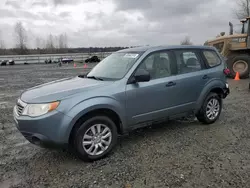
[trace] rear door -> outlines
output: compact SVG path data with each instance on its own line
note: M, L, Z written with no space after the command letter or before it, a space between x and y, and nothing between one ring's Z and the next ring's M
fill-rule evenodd
M176 77L176 95L178 95L178 104L177 109L181 112L185 112L194 109L195 107L196 102L209 78L207 74L207 70L204 62L199 50L191 49L182 49L178 50L174 50L177 62L178 70Z

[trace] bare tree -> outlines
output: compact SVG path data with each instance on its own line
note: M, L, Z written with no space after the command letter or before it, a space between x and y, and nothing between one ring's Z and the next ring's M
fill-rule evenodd
M41 49L45 49L46 47L46 40L43 38L41 38L40 41L40 45Z
M180 44L183 45L192 45L192 43L189 37L185 37L181 42Z
M36 40L36 45L37 49L40 49L41 47L41 38L37 37Z
M59 41L59 48L62 49L64 48L64 38L63 34L60 34L59 39L58 43Z
M4 41L2 35L1 30L0 32L0 55L4 55L6 50L5 47Z
M57 50L59 47L59 37L58 36L54 36L53 38L54 42L54 45Z
M65 32L64 34L60 34L58 40L59 44L59 48L62 49L66 49L68 45L67 44L67 36Z
M2 32L0 30L0 49L4 49L5 48L5 44L4 40L2 36Z
M0 42L0 49L5 49L5 44L3 39L1 39Z
M17 22L15 26L16 41L17 41L16 47L19 49L21 54L25 53L25 52L27 48L26 44L27 42L27 38L26 31L22 24L22 22Z
M55 48L53 37L53 36L54 35L50 34L47 39L46 47L48 51L49 49L49 52L53 52Z
M235 14L238 19L242 19L250 16L250 0L236 0L237 6L239 7L235 10Z
M65 49L68 48L68 38L66 33L65 32L63 36L64 40L64 47Z

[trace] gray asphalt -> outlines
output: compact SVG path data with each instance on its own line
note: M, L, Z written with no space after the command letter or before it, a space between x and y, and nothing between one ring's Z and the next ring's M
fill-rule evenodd
M238 81L228 80L231 90L231 94L224 102L223 112L218 122L211 125L203 125L195 120L181 121L174 121L134 131L127 136L120 138L117 146L109 157L93 163L84 163L68 152L43 149L28 143L17 130L12 120L12 110L16 99L24 89L40 84L62 78L74 76L88 71L81 64L76 68L71 65L59 68L53 65L20 65L11 67L0 67L0 188L47 187L99 187L103 188L136 187L177 187L190 188L199 187L250 187L250 112L250 104L248 86L249 80L242 80Z

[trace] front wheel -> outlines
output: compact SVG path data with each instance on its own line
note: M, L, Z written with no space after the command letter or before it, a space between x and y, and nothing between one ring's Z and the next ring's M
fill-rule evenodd
M77 154L81 160L88 162L98 160L105 157L112 149L116 144L117 140L117 129L115 123L109 118L105 116L95 116L85 121L77 131L75 137L75 147Z
M219 117L222 109L222 100L220 96L218 94L214 93L210 93L206 98L200 110L196 116L199 121L205 124L211 124L215 122Z

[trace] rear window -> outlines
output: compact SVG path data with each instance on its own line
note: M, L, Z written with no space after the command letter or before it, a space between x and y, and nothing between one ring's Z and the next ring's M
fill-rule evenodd
M221 64L221 59L220 59L215 51L208 50L206 51L207 50L203 51L203 53L206 59L209 66L212 67L216 66L220 64Z

